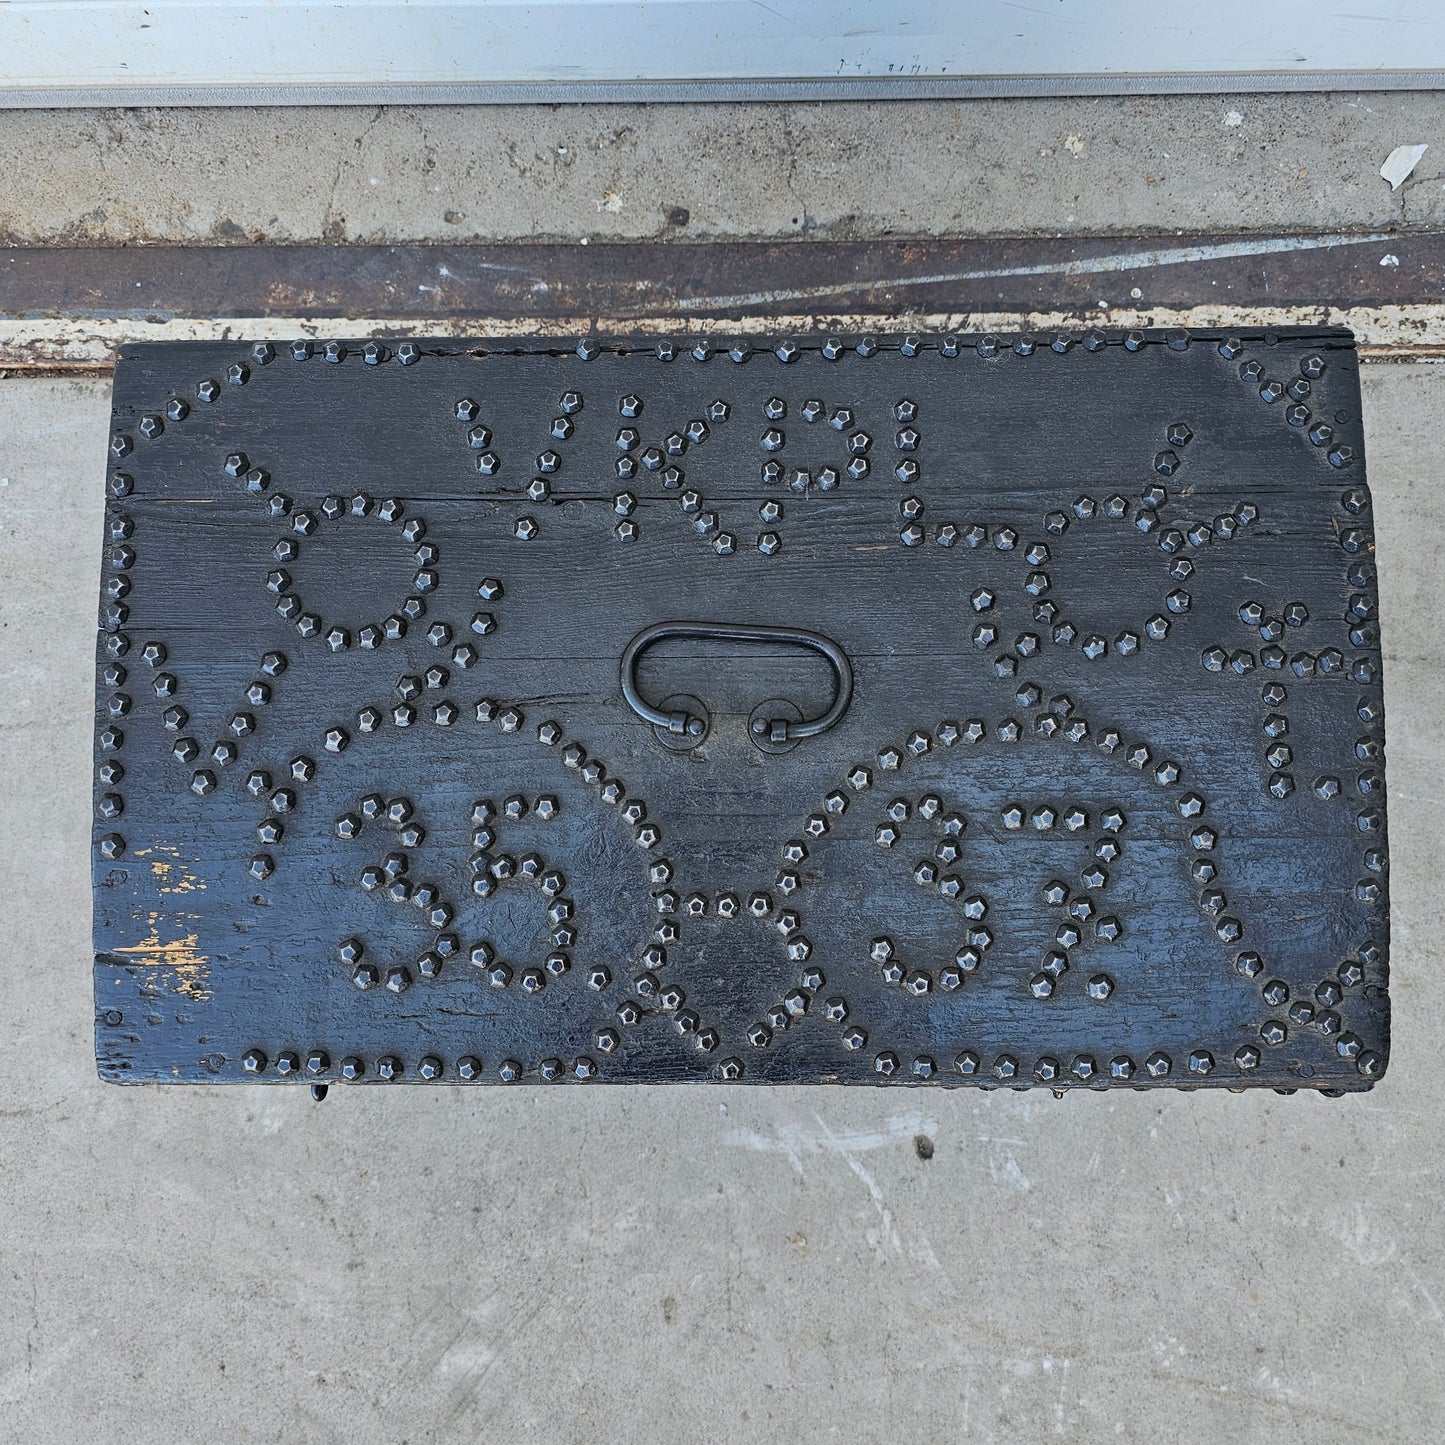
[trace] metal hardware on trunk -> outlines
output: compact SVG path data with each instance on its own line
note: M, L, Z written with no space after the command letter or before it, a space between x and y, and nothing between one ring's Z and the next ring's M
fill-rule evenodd
M708 639L733 642L777 644L813 650L827 659L833 673L833 698L827 709L816 717L790 719L784 715L787 703L764 712L764 703L750 715L747 732L751 740L763 750L782 751L805 739L818 736L836 724L847 710L853 687L852 668L839 644L818 633L791 627L682 621L656 623L635 635L622 655L620 678L623 696L638 717L651 724L668 746L693 746L704 740L710 728L710 718L702 704L653 707L639 692L636 678L637 664L647 648L670 639ZM695 699L678 699L678 703L696 703Z

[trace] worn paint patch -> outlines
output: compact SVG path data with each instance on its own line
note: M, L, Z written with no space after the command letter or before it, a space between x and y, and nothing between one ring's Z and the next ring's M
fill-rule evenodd
M148 936L135 944L114 947L110 952L129 956L151 975L147 981L154 987L200 1003L212 998L209 956L201 951L198 933L180 933L184 923L199 919L199 914L156 910L146 914ZM178 849L160 843L151 848L137 850L135 857L147 859L161 898L203 892L207 884L182 860ZM163 928L169 937L161 938Z
M152 921L149 936L138 944L116 947L111 952L135 956L135 960L153 975L148 981L155 987L201 1003L212 996L208 983L210 970L209 958L199 950L199 936L193 934L163 942L159 936L157 915L151 915Z

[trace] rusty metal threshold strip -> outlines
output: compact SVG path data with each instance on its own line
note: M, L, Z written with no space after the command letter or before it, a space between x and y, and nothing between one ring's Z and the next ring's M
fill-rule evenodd
M1445 231L1292 235L1195 235L836 242L454 246L54 247L0 250L0 368L8 370L107 369L123 342L295 334L305 337L494 334L869 330L1048 331L1092 326L1189 327L1348 325L1366 357L1445 357Z

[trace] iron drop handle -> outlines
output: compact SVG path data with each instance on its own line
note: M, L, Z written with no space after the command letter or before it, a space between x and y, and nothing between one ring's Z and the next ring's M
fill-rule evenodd
M750 736L757 745L771 751L823 733L839 721L849 706L853 684L852 668L840 645L821 634L798 628L689 621L669 621L643 628L628 644L621 657L620 676L623 697L639 717L684 745L687 739L699 741L708 733L709 717L677 707L667 710L652 706L642 697L636 682L636 663L649 647L666 640L684 638L796 646L820 653L830 664L833 674L833 699L827 710L815 717L798 720L754 714L750 724Z

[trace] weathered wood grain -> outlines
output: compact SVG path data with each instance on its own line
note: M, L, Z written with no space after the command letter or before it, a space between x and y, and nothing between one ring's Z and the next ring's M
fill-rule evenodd
M289 344L136 346L118 368L97 667L96 1046L102 1076L117 1080L702 1080L1368 1088L1388 1060L1388 918L1379 640L1355 358L1347 332L1243 336L1137 333L1014 347L1015 339L824 344L662 361L647 341L580 356L575 342L429 343L293 359ZM833 683L820 656L794 647L677 639L648 650L638 669L645 699L696 698L709 731L691 752L669 751L621 697L618 661L632 636L669 619L807 628L840 645L855 674L850 707L833 729L773 756L748 741L749 715L817 716Z

